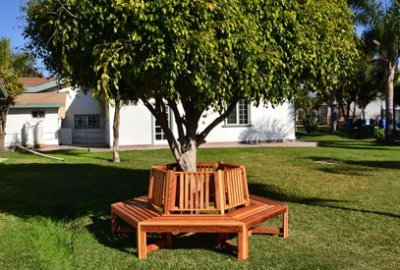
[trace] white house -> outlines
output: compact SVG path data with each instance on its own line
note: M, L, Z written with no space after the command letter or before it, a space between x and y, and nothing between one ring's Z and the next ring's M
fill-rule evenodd
M114 108L110 105L102 106L90 93L86 94L70 87L58 87L56 81L52 79L36 78L20 78L25 88L25 92L17 97L15 105L11 108L8 117L6 131L6 146L11 146L17 143L28 145L105 145L112 146L113 140L113 126ZM261 105L257 107L250 104L243 100L239 102L236 108L226 120L211 131L206 142L245 142L250 143L270 141L280 141L295 140L295 127L294 106L289 103L274 107ZM121 109L120 146L139 146L167 144L162 130L152 115L142 103L126 105ZM199 129L202 129L218 115L211 111L205 113ZM172 129L176 131L174 127L173 115L170 113L170 122Z

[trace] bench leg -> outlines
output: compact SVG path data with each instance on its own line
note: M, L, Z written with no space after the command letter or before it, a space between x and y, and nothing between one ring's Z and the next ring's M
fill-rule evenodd
M170 249L171 247L172 249L172 233L166 233L162 235L162 237L165 242L165 247Z
M288 210L283 214L282 221L282 236L283 238L287 238L288 236Z
M248 232L246 226L244 226L242 231L240 232L238 232L237 244L238 250L238 260L244 260L248 258L248 252L249 254L248 245Z
M219 233L217 234L218 240L217 240L219 245L223 246L224 245L226 241L230 239L229 236L229 234L227 233Z
M146 259L147 255L147 235L145 231L143 231L140 224L138 224L137 231L137 248L138 258L141 259Z
M111 227L112 233L116 233L117 229L117 217L112 211L111 214Z

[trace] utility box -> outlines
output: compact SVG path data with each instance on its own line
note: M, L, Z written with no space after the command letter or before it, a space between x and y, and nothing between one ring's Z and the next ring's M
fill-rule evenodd
M59 131L59 141L61 145L72 145L72 129L68 128L61 128Z

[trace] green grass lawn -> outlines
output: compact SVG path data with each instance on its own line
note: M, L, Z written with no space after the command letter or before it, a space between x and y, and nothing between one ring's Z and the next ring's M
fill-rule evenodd
M215 248L212 235L197 235L192 238L177 239L172 250L164 249L150 253L148 260L140 261L136 258L135 235L113 237L110 231L110 204L119 200L146 194L150 165L173 162L172 157L168 150L125 151L121 155L123 161L119 164L111 164L111 152L99 153L73 150L52 153L57 156L64 157L66 161L60 162L20 153L0 153L0 158L8 158L0 164L0 269L218 269L400 269L400 147L388 147L374 144L372 140L352 140L336 136L319 133L312 136L300 134L302 139L320 142L320 147L308 148L249 148L199 149L199 161L226 161L247 165L249 188L252 193L281 201L289 205L289 237L284 240L279 237L257 235L250 237L250 259L239 263L231 253Z

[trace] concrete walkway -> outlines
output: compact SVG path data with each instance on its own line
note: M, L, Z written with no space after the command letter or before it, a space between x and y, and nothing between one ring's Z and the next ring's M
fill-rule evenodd
M319 144L315 142L293 141L286 141L284 142L273 142L251 143L239 143L235 142L223 143L206 143L200 146L200 148L243 148L266 147L315 147ZM97 146L77 145L62 145L58 146L46 146L45 148L37 149L40 152L77 149L92 152L112 151L112 148L102 145ZM134 150L141 150L164 149L168 149L168 145L139 145L135 146L121 146L119 151Z

